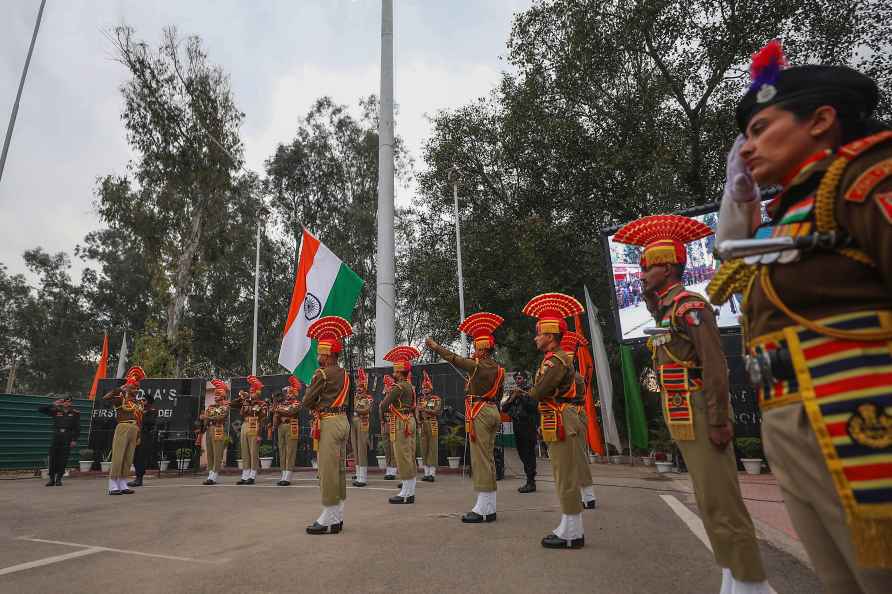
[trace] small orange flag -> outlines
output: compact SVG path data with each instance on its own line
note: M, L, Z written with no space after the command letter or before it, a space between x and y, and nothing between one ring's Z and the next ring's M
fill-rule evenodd
M587 439L590 447L593 451L602 456L606 454L601 435L600 426L594 404L592 383L594 374L594 365L591 353L584 345L580 344L577 349L576 357L579 367L579 371L585 381L585 407L587 419ZM577 332L584 335L582 331L579 316L575 316L575 327Z
M107 372L107 366L109 351L108 335L105 334L103 343L102 352L100 359L88 398L94 400L97 392L99 380L106 378Z

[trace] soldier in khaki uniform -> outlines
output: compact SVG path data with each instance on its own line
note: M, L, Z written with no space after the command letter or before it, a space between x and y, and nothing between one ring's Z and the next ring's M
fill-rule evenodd
M357 487L365 487L367 484L370 414L373 403L373 397L368 391L368 379L364 369L359 368L357 372L357 387L354 399L354 409L351 430L350 439L354 454L354 459L356 470L356 477L352 484Z
M273 431L276 436L281 470L282 474L277 486L290 486L290 479L296 462L298 445L300 434L299 412L301 403L299 398L301 387L301 381L293 375L288 376L289 385L286 389L285 398L273 406Z
M208 407L199 417L198 437L195 441L200 441L201 436L204 432L209 476L202 484L206 485L216 485L219 471L222 466L225 448L226 426L230 402L225 399L228 393L228 387L225 382L219 379L210 381L214 387L214 404Z
M847 67L813 65L783 69L786 61L777 39L753 57L754 83L737 107L737 122L743 134L728 157L729 178L742 183L729 185L724 195L717 248L727 258L708 289L714 303L724 303L733 292L742 291L748 370L759 391L765 452L782 491L788 512L817 573L829 593L888 593L892 587L892 178L892 132L870 119L880 97L875 81ZM758 192L753 183L782 186L782 193L766 206L771 221L755 230L747 221L760 222ZM752 237L745 254L725 240ZM744 212L740 225L732 225L736 210ZM778 237L788 243L779 249Z
M596 509L597 502L593 489L593 480L590 466L588 436L588 421L585 409L585 380L580 373L575 372L574 378L575 392L572 403L578 415L581 426L581 430L576 437L578 453L577 467L579 471L580 493L584 509ZM587 341L582 335L572 331L564 332L561 342L561 349L575 359L575 354L578 347L587 345Z
M529 395L539 403L540 425L543 441L547 442L562 516L559 526L540 541L544 547L574 549L584 547L583 505L580 496L580 480L578 435L583 431L575 405L575 375L572 356L560 348L562 335L568 331L565 318L583 313L582 305L573 297L559 293L547 293L534 298L524 306L523 313L538 319L534 341L538 350L544 353L544 358L535 376Z
M492 357L495 341L492 334L503 322L503 317L487 312L480 312L467 317L459 326L460 331L472 337L474 348L473 358L462 357L442 347L431 338L426 339L426 345L446 361L469 373L465 388L465 432L470 444L473 486L478 498L474 508L462 516L462 522L469 523L495 522L497 518L496 494L497 490L494 450L495 439L501 420L497 404L501 395L505 371Z
M338 354L342 349L341 340L353 334L349 321L337 316L326 316L318 319L308 327L307 335L317 341L319 369L314 373L312 380L306 391L302 404L306 409L313 411L315 419L312 431L314 439L318 440L318 470L323 510L318 519L305 530L314 535L339 533L343 529L344 505L346 498L346 444L349 434L349 423L347 417L347 401L350 389L349 373L338 365Z
M133 460L136 447L138 443L143 411L142 403L136 399L140 381L145 378L145 372L139 366L134 366L127 372L124 385L120 388L112 390L104 396L104 400L111 401L116 410L117 425L114 434L112 448L112 465L109 475L109 495L133 494L135 492L127 487L127 480Z
M421 422L420 446L424 469L424 475L421 480L427 482L434 482L438 463L438 451L439 429L438 417L442 414L443 408L442 398L434 393L432 381L428 373L424 369L422 383L422 394L418 404L418 410Z
M383 446L385 458L385 473L383 478L386 480L395 480L397 471L393 448L393 444L390 439L390 424L392 419L392 415L383 405L383 398L379 405L379 416L381 429L380 434L380 439ZM395 383L393 376L386 374L383 380L383 389L385 399Z
M685 459L693 485L697 502L717 563L723 570L723 592L727 586L750 592L769 592L751 518L742 500L733 448L729 446L733 436L727 367L713 310L702 296L686 290L681 281L687 259L685 244L712 235L712 229L694 219L673 215L656 215L639 219L621 228L614 237L615 242L644 246L641 262L646 303L659 327L648 343L661 385L663 412L670 432Z
M389 428L399 477L402 482L400 493L396 496L390 497L389 502L393 504L414 504L416 483L416 463L414 454L416 445L415 433L416 429L415 412L417 403L414 388L407 380L411 369L411 361L419 357L420 353L414 346L396 346L384 356L384 360L393 362L396 383L382 403L384 409L389 410L391 417Z
M261 392L264 385L257 377L252 375L247 378L249 389L248 393L242 391L233 406L239 407L242 418L242 424L240 434L240 450L243 468L241 477L236 485L254 485L259 466L259 445L262 439L261 428L262 421L268 416L268 405L261 397Z

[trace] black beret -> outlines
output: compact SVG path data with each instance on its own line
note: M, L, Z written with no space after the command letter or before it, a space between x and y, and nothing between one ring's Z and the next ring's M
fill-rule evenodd
M736 111L736 123L743 133L754 115L766 107L785 103L794 99L817 98L835 107L856 111L863 118L870 116L878 104L879 94L877 84L867 76L853 69L843 66L806 65L781 70L773 84L767 83L752 87L738 103Z

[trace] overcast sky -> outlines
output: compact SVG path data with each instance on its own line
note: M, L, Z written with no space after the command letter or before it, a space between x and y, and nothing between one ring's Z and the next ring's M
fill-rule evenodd
M107 0L102 1L48 0L24 91L0 190L0 217L3 239L0 243L0 260L12 273L23 272L22 251L39 245L49 251L72 251L87 232L100 226L92 206L96 177L111 173L122 173L130 155L120 118L122 100L118 89L128 74L112 57L112 47L103 32L123 22L135 28L138 36L157 46L164 26L175 25L182 35L198 35L204 40L211 62L220 65L230 75L237 104L246 115L241 130L248 168L258 171L277 143L292 140L297 123L317 97L330 94L339 103L356 105L360 97L379 92L380 46L380 0L184 1ZM400 105L396 133L404 138L417 161L430 127L425 115L461 105L490 92L506 65L502 59L514 12L527 8L532 0L394 0L395 101ZM40 0L8 0L3 3L0 31L0 129L5 134ZM75 279L83 266L75 261ZM397 198L401 203L411 198L404 193Z

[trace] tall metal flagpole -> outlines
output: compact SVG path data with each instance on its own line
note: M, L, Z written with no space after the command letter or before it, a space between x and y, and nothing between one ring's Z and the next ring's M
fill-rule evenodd
M252 352L252 375L256 375L257 365L257 345L258 323L259 297L259 279L260 257L260 244L263 219L267 213L265 208L258 209L257 218L256 249L255 264L254 306L253 329Z
M393 0L382 0L380 105L379 120L379 151L377 263L375 351L376 365L384 365L383 356L394 346L395 300L394 182L393 144L394 140L393 99Z
M461 178L460 171L457 166L453 165L448 174L448 178L453 186L454 209L455 223L458 286L460 313L459 324L465 319L465 310L463 284L462 257L461 248L460 223L457 186ZM467 338L465 334L461 332L462 356L468 356L468 349Z
M16 98L13 107L0 159L0 181L2 179L12 134L16 119L22 93L34 48L46 1L42 0L40 6L26 59L17 92Z

